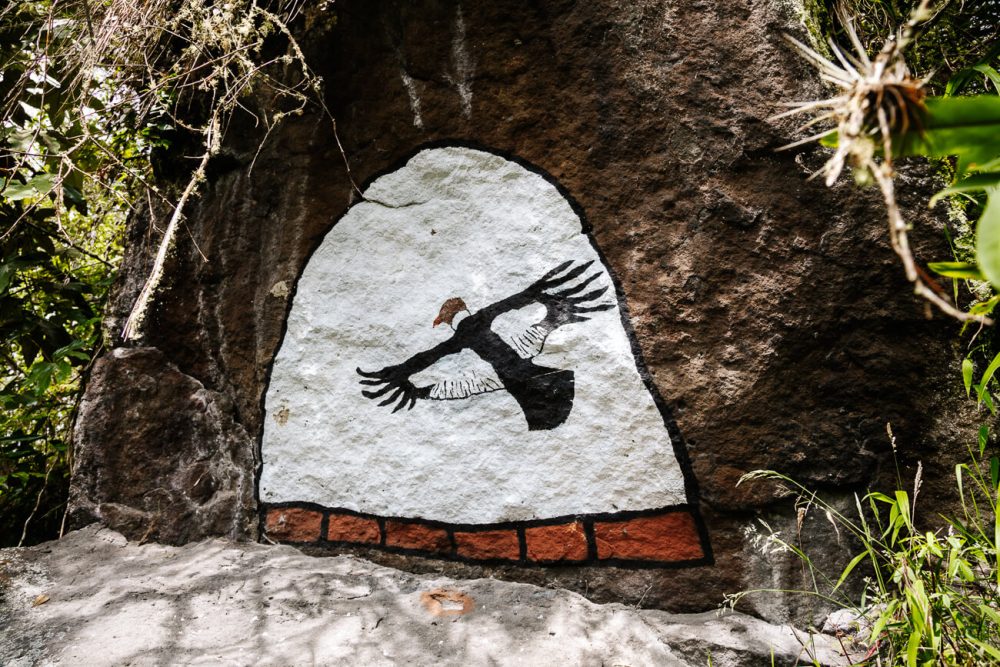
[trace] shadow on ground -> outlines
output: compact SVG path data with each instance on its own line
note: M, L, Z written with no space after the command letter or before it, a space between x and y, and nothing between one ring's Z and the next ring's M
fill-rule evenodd
M812 654L824 665L846 664L833 637L813 637L738 614L676 615L614 604L597 606L575 593L489 579L463 580L401 572L349 556L314 558L288 547L211 540L181 547L128 543L121 535L95 525L35 548L0 550L0 664L10 667L29 665L174 665L178 664L291 665L325 664L546 665L665 665L669 666L769 664L772 648L778 665L813 664Z

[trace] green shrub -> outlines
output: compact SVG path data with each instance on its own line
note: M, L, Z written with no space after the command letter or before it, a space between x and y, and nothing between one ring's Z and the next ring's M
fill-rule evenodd
M104 302L121 256L120 238L127 217L140 211L152 218L152 227L163 232L157 255L124 332L110 332L115 339L140 336L143 313L157 287L167 252L175 246L187 211L205 177L207 162L220 151L228 123L237 112L252 115L265 136L285 117L298 114L320 100L321 80L311 72L286 25L306 10L321 12L326 3L306 9L291 0L214 2L210 0L108 0L96 3L23 0L0 9L0 328L0 546L57 537L72 455L70 431L85 372L102 347L101 317ZM154 178L154 165L171 167L168 177ZM185 146L185 156L167 154L170 146ZM194 147L198 159L189 162L189 148Z
M856 516L848 516L790 478L774 471L754 471L739 480L772 479L798 490L800 503L823 510L862 547L835 580L816 570L807 554L772 531L765 537L771 546L795 553L809 569L816 588L802 593L819 596L853 612L860 621L859 644L852 656L856 664L915 667L919 665L972 666L1000 663L1000 569L998 563L1000 524L997 509L1000 498L1000 457L985 457L989 429L980 429L978 446L969 450L969 461L955 466L956 482L962 509L960 517L938 517L941 528L935 531L919 528L916 517L921 479L919 466L912 490L897 488L891 496L877 491L856 499ZM862 597L853 600L843 592L851 577L863 577ZM733 607L745 596L766 591L747 591L728 597L727 603Z

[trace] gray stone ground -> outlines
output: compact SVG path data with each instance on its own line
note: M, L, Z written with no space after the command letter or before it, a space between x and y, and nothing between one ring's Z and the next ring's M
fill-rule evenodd
M739 614L677 615L616 605L596 605L575 593L489 579L463 580L401 572L349 556L314 558L288 547L211 540L180 547L129 543L119 534L95 525L34 548L0 550L0 665L252 665L603 665L714 666L761 665L778 664L846 665L838 641L825 635L814 637Z

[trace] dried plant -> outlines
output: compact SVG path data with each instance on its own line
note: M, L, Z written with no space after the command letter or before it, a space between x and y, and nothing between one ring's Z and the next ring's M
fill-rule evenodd
M924 103L924 81L911 76L903 55L913 40L917 28L932 17L929 0L922 0L899 31L888 38L879 53L873 58L868 56L851 19L840 6L838 14L853 51L844 51L831 38L827 42L837 62L832 61L796 39L786 36L791 45L816 67L821 79L837 88L837 94L827 99L789 103L791 109L772 118L776 119L808 113L813 117L801 126L800 131L824 123L833 123L822 131L781 148L786 149L835 135L837 143L835 152L820 171L829 187L837 180L845 165L850 165L859 181L875 180L887 207L891 246L903 263L906 276L917 294L947 314L960 320L992 325L992 320L985 315L964 312L955 306L916 263L909 241L910 226L903 217L897 202L894 179L894 139L912 130L920 131L926 109Z
M9 119L24 99L24 92L42 81L51 81L59 91L64 112L82 121L72 143L61 150L62 166L50 190L58 196L63 178L77 167L73 157L81 151L95 148L103 153L110 169L121 173L145 190L147 199L158 199L169 212L154 263L121 334L125 340L139 336L146 310L162 278L165 259L173 244L187 207L203 181L208 160L219 152L229 121L238 110L249 113L262 128L265 139L285 117L301 114L311 102L324 110L321 79L312 72L288 26L301 10L301 0L229 0L217 3L211 0L111 0L99 3L82 0L66 3L51 3L34 50L34 63L11 88L0 112ZM104 119L129 112L133 131L141 128L148 117L156 116L199 137L202 152L176 198L169 197L149 177L150 171L127 163L86 121L98 112ZM43 151L38 132L11 174ZM265 41L281 38L287 47L275 56L264 50ZM101 172L84 174L99 187L105 185ZM70 79L56 80L49 74L72 72ZM24 215L5 231L10 234ZM16 11L8 7L0 16ZM151 205L150 218L157 220Z
M0 544L27 542L61 532L57 510L65 505L69 470L72 466L71 430L83 375L103 349L102 308L122 252L122 233L127 217L148 208L149 230L162 233L155 259L122 333L124 338L140 338L145 314L161 281L166 260L205 177L206 166L222 145L231 119L239 112L256 121L264 140L279 122L314 105L329 117L322 100L321 81L309 68L288 26L298 16L303 0L21 0L0 5L0 240L0 334ZM154 151L167 158L168 178L154 178ZM313 19L330 0L308 5Z

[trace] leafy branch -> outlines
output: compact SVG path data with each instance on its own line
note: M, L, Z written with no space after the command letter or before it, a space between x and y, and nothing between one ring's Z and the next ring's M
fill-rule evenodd
M332 120L322 100L322 80L311 71L288 26L302 12L302 0L105 0L27 0L0 8L0 230L0 409L0 534L32 539L28 527L33 521L49 526L65 492L70 458L70 430L82 376L102 346L101 311L121 255L121 236L125 220L145 204L154 228L163 229L156 256L122 332L124 340L141 337L145 314L162 280L165 263L204 180L208 161L219 152L232 119L238 112L252 118L266 140L278 124L314 105ZM167 148L196 144L195 167L168 161ZM154 175L154 163L173 171Z

